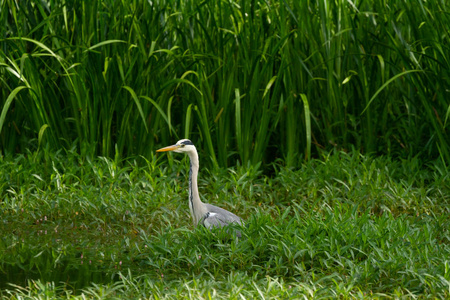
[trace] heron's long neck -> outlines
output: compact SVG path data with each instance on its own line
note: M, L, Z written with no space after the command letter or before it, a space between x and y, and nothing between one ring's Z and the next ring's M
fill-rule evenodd
M199 166L198 154L195 152L191 152L193 153L189 153L190 161L189 184L189 205L194 224L196 226L201 218L206 212L204 206L204 205L200 199L198 189L198 184L197 182Z

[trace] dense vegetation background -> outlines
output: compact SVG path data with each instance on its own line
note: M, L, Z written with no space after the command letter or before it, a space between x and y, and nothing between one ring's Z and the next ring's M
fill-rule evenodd
M402 298L450 298L450 146L449 121L450 113L450 14L446 0L281 0L202 0L90 0L0 0L0 298L14 299L95 298L213 299ZM192 225L186 198L189 161L181 156L155 155L155 150L183 138L192 138L202 159L199 186L202 199L233 211L245 220L241 240L231 239L227 231L209 231Z
M272 162L279 157L290 166L297 166L308 156L317 154L320 149L349 149L354 146L363 152L404 157L420 156L427 160L439 157L450 163L448 123L450 91L449 30L450 17L446 1L341 1L116 1L24 1L2 0L0 20L1 131L0 140L3 152L14 153L41 147L75 149L83 155L119 156L150 155L156 147L187 137L195 142L210 166L227 166L242 163Z

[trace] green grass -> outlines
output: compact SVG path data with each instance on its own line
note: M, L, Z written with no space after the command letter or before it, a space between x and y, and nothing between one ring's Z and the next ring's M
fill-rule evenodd
M212 298L216 299L267 298L409 298L450 298L449 222L450 104L448 5L445 1L360 0L280 1L196 1L38 0L23 1L0 0L0 296L12 299L39 298ZM239 243L221 231L212 233L192 227L186 198L188 160L154 155L156 148L171 144L181 138L191 138L197 146L201 158L200 190L205 200L237 213L246 220Z
M305 1L289 0L273 3L269 1L190 1L94 0L89 5L84 1L35 0L27 1L1 0L0 25L0 143L4 153L22 153L47 145L54 150L74 148L83 155L112 157L149 156L154 148L182 138L192 138L209 159L205 164L211 168L261 163L269 164L281 158L290 166L299 167L304 158L318 157L322 149L348 150L354 147L368 154L379 154L402 158L419 157L424 160L442 159L450 165L449 115L450 65L449 61L448 6L445 1L371 1L355 0Z
M122 161L103 158L89 160L73 152L51 154L41 151L13 157L1 157L0 187L2 192L0 207L0 295L8 299L89 297L98 298L214 298L218 299L265 298L327 298L339 296L346 298L398 297L419 298L432 297L445 298L450 296L449 172L440 161L424 166L417 160L396 160L363 156L356 151L351 153L333 152L319 160L314 159L295 170L275 163L270 177L257 168L239 166L212 172L204 168L200 172L200 191L206 200L235 212L246 220L239 242L220 231L211 233L201 228L193 229L186 198L188 159L173 160L172 156L151 156L148 160L141 157Z

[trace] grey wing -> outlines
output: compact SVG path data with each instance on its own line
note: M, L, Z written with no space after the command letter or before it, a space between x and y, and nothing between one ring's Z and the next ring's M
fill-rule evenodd
M231 222L227 222L227 220L219 215L219 214L212 212L208 212L204 217L202 220L202 224L207 228L212 229L210 228L216 227L220 228L225 226L229 224Z
M208 211L202 219L201 222L204 226L210 229L213 227L223 227L231 223L235 223L242 224L243 222L241 218L230 212L224 209L214 206L215 205L206 204Z
M216 227L217 228L221 228L226 226L232 223L242 224L242 219L241 219L237 216L231 213L229 213L233 215L231 216L213 212L207 212L200 222L207 228L211 230L212 229ZM241 232L238 230L233 230L238 238L241 238ZM227 228L227 232L230 233L228 230Z

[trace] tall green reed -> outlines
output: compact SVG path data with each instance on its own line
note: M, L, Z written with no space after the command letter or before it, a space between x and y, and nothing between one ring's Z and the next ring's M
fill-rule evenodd
M14 152L46 144L54 149L76 147L82 154L112 156L150 155L156 145L172 143L178 138L189 137L194 141L209 166L227 166L238 161L255 165L281 158L290 166L295 166L324 149L349 149L354 145L366 152L406 157L418 155L425 159L441 157L447 165L450 161L448 119L449 63L446 55L449 36L445 34L448 18L445 2L391 1L388 6L384 1L284 1L280 3L261 1L157 1L94 1L88 5L83 1L62 2L53 0L20 2L5 0L1 2L0 60L2 112L0 120L3 151Z

